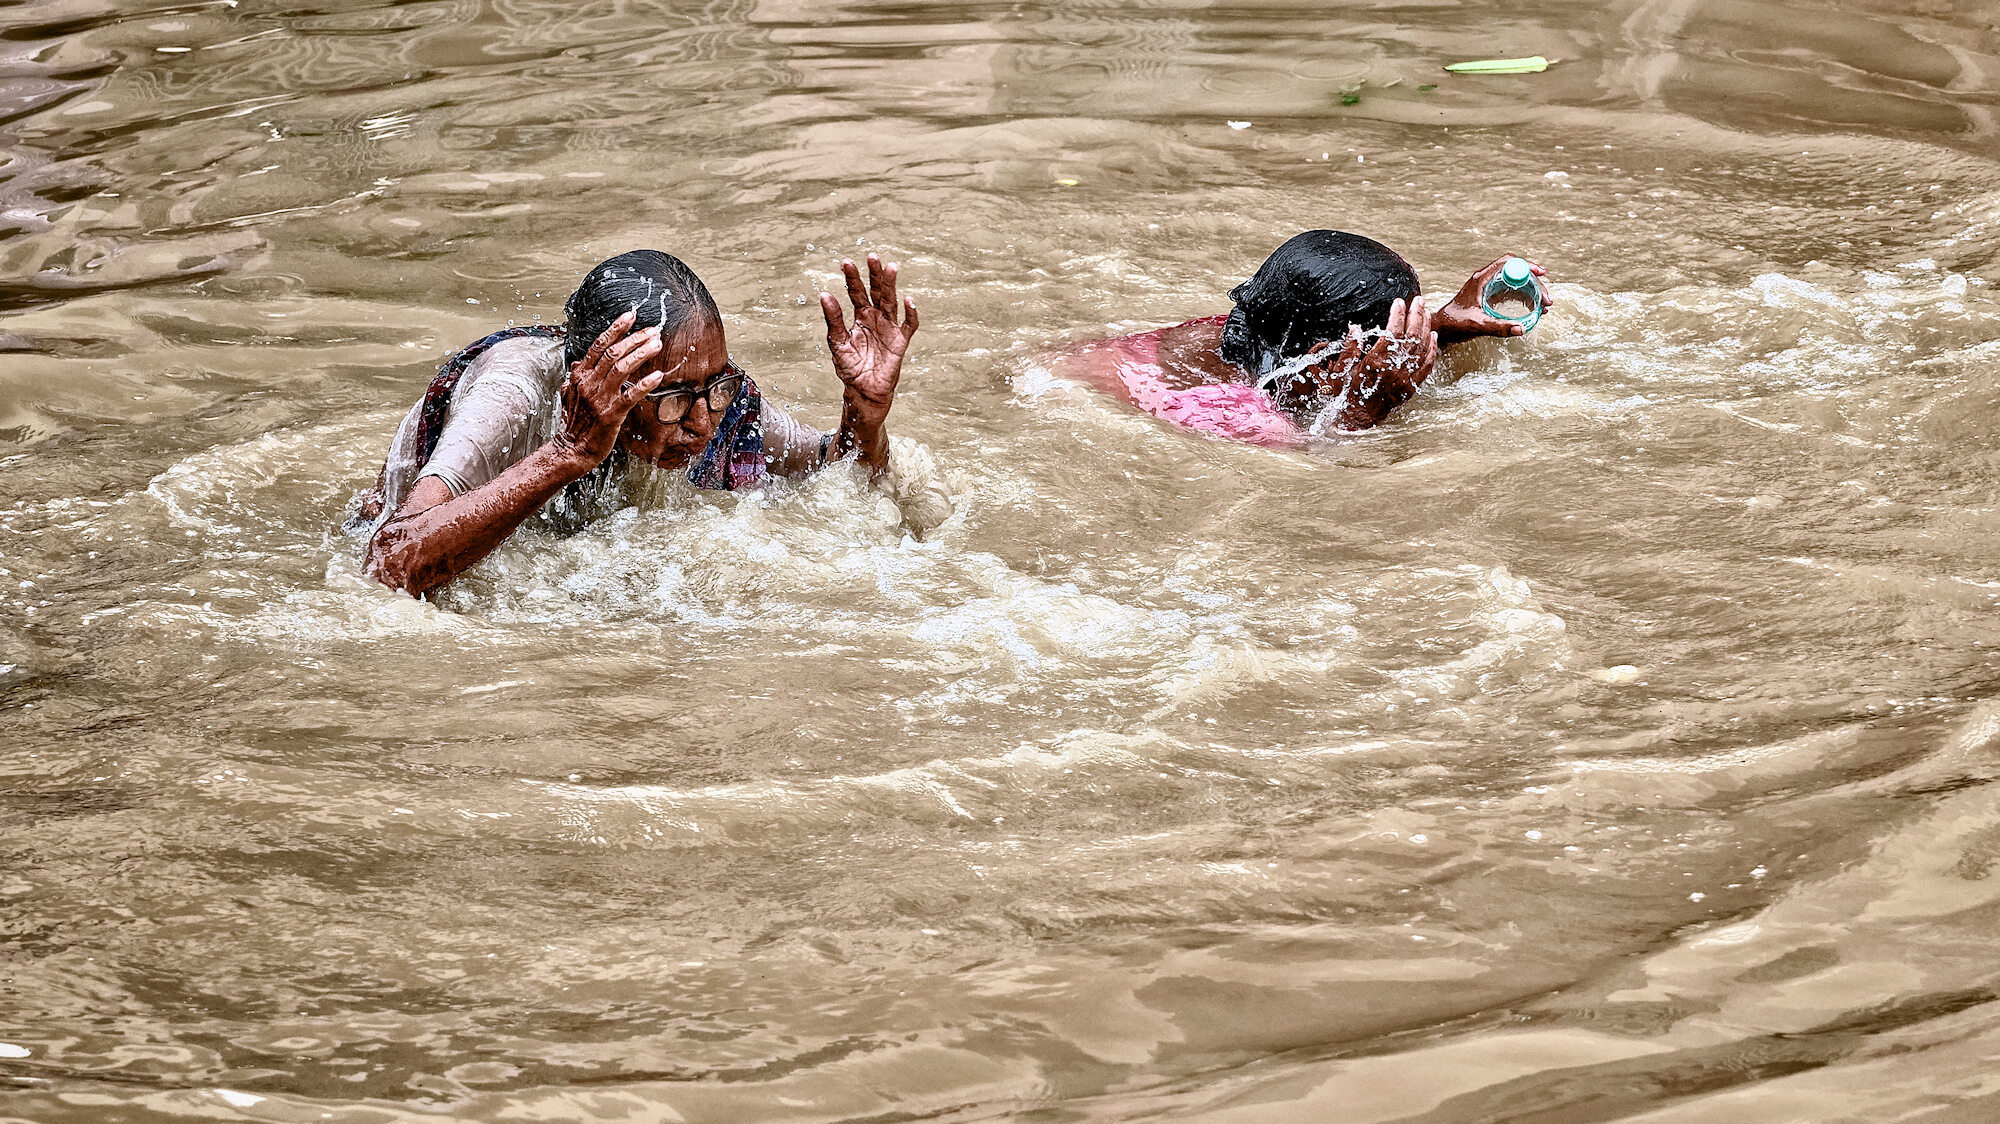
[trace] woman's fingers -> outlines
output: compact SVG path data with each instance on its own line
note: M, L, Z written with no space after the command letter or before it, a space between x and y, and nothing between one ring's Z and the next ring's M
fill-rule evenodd
M1350 325L1348 334L1340 351L1340 360L1345 364L1351 364L1360 359L1363 352L1363 335L1358 325Z
M658 388L666 377L666 371L657 371L633 383L625 384L629 388L622 393L628 405L635 405L649 393Z
M904 318L904 333L905 339L914 335L918 328L919 322L917 308L912 299L905 298L903 302Z
M632 375L663 351L663 343L657 329L633 337L639 342L619 353L611 367L611 373L622 387L631 382Z
M1386 331L1379 335L1363 357L1363 364L1370 369L1376 369L1386 362L1390 354L1392 345L1391 341L1398 337Z
M862 268L850 259L843 259L841 265L847 298L854 311L856 325L861 322L863 309L872 309L887 318L892 325L897 321L899 307L905 318L905 335L915 332L917 315L913 301L899 300L898 283L900 268L898 263L883 263L877 254L871 253L865 257L866 277L862 275ZM831 295L823 292L820 296L828 322L830 338L844 338L848 331L837 303L828 304Z
M876 254L868 254L870 295L873 306L893 319L897 308L896 291L896 280L898 268L895 263L883 264Z
M629 375L647 361L661 354L664 349L664 342L659 331L655 329L632 338L631 346L620 345L612 368L622 376Z
M1404 336L1413 340L1419 340L1430 333L1430 316L1426 300L1420 295L1412 299L1406 314Z
M596 362L575 375L578 391L593 398L608 393L616 394L640 366L660 353L663 346L659 331L655 328L629 334L613 343L599 355Z
M1386 334L1390 336L1400 336L1404 334L1408 305L1403 299L1397 298L1391 305L1386 326Z
M848 333L843 312L839 301L831 293L823 291L819 295L820 305L827 324L827 336L830 346L838 346L846 343Z
M858 317L861 309L869 305L869 297L861 277L859 269L851 259L843 259L841 263L848 298Z
M612 343L600 358L600 363L608 361L613 368L619 368L627 357L635 351L652 343L656 354L661 340L661 333L658 325L639 332L631 333Z
M1338 345L1331 341L1324 341L1311 347L1300 360L1299 372L1313 382L1321 394L1330 394L1338 374Z
M594 369L607 350L625 335L636 319L636 309L623 314L611 323L590 346L581 361L581 366L586 370Z

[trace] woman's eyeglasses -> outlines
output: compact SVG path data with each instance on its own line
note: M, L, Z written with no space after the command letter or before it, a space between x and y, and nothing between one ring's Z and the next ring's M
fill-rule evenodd
M710 413L720 414L733 402L746 377L745 372L730 359L721 370L708 377L698 388L683 383L648 393L647 398L655 404L657 420L663 424L677 423L688 414L697 396L702 396Z

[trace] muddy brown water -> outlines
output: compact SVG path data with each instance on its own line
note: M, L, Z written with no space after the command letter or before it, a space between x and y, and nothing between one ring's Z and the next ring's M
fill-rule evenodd
M2000 9L1967 0L1486 4L718 2L31 2L0 4L0 1117L40 1123L155 1120L1970 1121L2000 1118L2000 700L1995 419L2000 416ZM926 318L893 422L965 486L949 522L921 540L849 475L749 496L662 489L573 539L520 538L430 606L367 586L334 523L442 355L495 327L549 317L591 262L642 245L686 256L724 305L733 352L777 399L824 425L836 403L809 299L847 253L899 259ZM1547 264L1560 305L1527 340L1454 354L1451 375L1375 433L1287 453L1178 433L1063 378L1047 355L1067 341L1206 315L1286 235L1319 225L1358 229L1403 249L1435 291L1510 249ZM1542 53L1556 64L1539 76L1448 77L1443 62Z

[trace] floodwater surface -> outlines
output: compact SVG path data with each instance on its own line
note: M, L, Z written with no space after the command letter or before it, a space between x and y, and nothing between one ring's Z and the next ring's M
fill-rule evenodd
M491 0L10 0L0 18L0 1118L45 1123L188 1120L1111 1121L1973 1121L2000 1118L2000 559L2000 298L2000 9L1972 0L1344 3ZM591 263L642 245L682 255L717 294L735 358L797 416L830 425L838 402L813 299L848 254L897 260L924 316L891 427L928 450L956 497L929 531L849 471L745 495L662 486L570 539L522 534L430 604L369 585L338 522L442 357L496 327L550 318ZM1461 349L1439 381L1377 431L1293 451L1234 445L1172 428L1066 378L1051 356L1068 342L1209 315L1285 236L1318 225L1363 231L1404 251L1436 292L1509 250L1546 264L1560 304L1526 340ZM1444 62L1540 54L1542 75L1447 76Z

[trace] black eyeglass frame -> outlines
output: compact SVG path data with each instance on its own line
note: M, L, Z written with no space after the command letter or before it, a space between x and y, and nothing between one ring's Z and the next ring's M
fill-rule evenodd
M687 417L697 396L704 398L710 412L718 414L726 410L747 379L747 374L730 358L721 370L710 376L698 387L689 387L684 384L652 391L645 396L652 403L657 420L663 424L671 424ZM732 384L729 393L719 404L716 400L716 390L726 384ZM673 400L680 401L680 408L669 416L665 404Z

